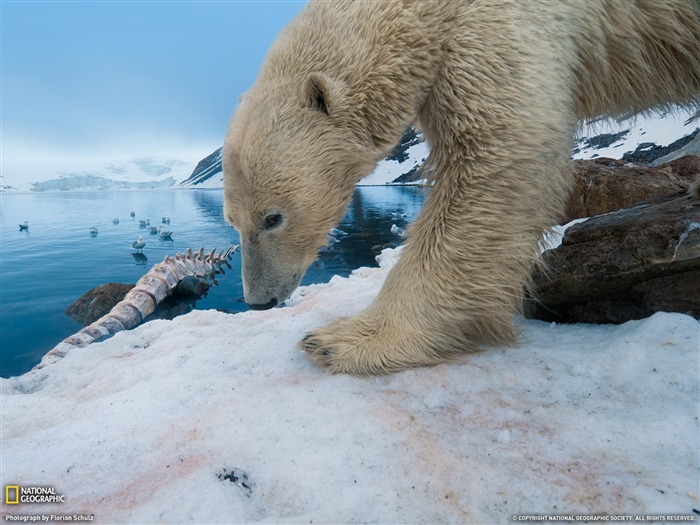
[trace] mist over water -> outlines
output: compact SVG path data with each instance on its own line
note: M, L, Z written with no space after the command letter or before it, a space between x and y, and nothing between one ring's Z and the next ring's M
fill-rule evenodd
M189 191L158 191L0 194L0 376L7 377L26 373L52 348L64 338L78 331L82 326L64 314L64 309L90 289L109 282L133 283L166 256L192 248L219 249L238 243L238 233L223 220L223 194L221 190L193 190ZM390 230L393 223L403 228L416 216L423 202L424 190L414 187L358 187L347 213L338 228L348 235L340 235L323 250L304 278L302 284L326 282L334 275L345 276L359 266L376 266L375 257L382 246L401 242ZM242 299L243 294L240 273L240 254L236 253L230 262L232 269L217 277L218 286L211 287L206 296L192 303L183 303L175 310L181 314L192 308L237 312L249 309ZM173 232L171 240L163 240L138 224L144 219ZM140 234L148 242L141 257L131 246ZM18 225L29 222L29 229L21 232ZM170 217L170 224L161 224L162 217ZM96 237L90 234L90 227L98 228Z

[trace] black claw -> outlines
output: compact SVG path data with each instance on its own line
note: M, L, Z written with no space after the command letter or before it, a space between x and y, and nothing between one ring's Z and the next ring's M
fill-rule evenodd
M301 346L303 350L308 352L312 350L316 347L316 345L312 340L312 334L306 334L308 335L304 336L300 343L300 347Z
M316 354L320 357L328 357L331 355L331 351L327 349L325 350L320 350L318 342L314 340L313 334L308 334L300 341L299 345L301 349L310 354Z

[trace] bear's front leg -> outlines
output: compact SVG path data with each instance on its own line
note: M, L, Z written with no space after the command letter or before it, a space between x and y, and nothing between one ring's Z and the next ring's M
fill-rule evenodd
M484 253L469 257L470 249L462 250L460 240L438 237L439 232L430 227L432 215L440 210L431 209L430 201L439 198L434 192L414 228L399 260L389 274L383 287L372 305L356 316L339 320L311 332L300 342L300 346L313 360L333 373L347 373L357 375L381 374L441 363L463 353L476 350L479 342L502 343L512 341L513 287L498 283L497 265ZM462 259L472 259L471 263Z
M537 243L566 194L567 159L563 154L558 161L550 157L546 163L531 158L515 164L504 160L502 170L494 163L459 164L454 171L462 171L466 166L471 177L445 177L436 181L419 217L409 230L409 238L399 260L391 271L373 304L355 317L340 320L310 333L299 345L312 359L335 373L347 373L360 375L388 373L414 367L436 364L477 349L483 344L510 344L515 338L513 323L514 313L521 307L523 291L538 255Z

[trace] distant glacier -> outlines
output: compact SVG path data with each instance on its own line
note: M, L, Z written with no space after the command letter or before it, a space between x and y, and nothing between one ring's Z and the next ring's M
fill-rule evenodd
M84 174L75 174L40 182L35 182L31 184L31 191L35 192L54 191L78 191L124 190L141 189L160 189L169 188L175 185L176 181L172 176L161 180L149 181L124 181L116 180L94 175Z

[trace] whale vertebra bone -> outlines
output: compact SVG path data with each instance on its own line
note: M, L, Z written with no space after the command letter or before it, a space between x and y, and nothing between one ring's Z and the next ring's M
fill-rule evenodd
M70 349L84 347L94 342L105 339L120 331L127 330L139 325L147 316L154 312L158 304L172 292L180 281L187 277L197 277L204 278L219 273L224 273L221 267L225 265L230 268L228 261L240 245L233 245L217 254L215 249L205 255L203 247L194 253L189 247L184 254L178 253L173 257L167 255L162 262L155 265L146 273L126 295L123 300L113 307L110 312L78 332L66 338L46 354L34 369L40 369L61 359Z

